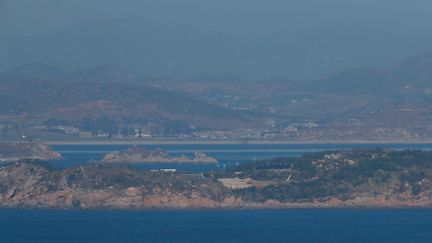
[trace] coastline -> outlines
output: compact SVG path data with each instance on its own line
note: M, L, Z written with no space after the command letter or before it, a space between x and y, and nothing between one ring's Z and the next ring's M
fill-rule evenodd
M162 204L158 206L152 205L147 206L143 205L139 207L135 206L125 207L106 206L90 207L77 208L71 207L46 206L41 205L35 206L17 205L19 206L5 205L0 205L0 210L26 210L43 211L47 210L60 211L91 211L95 212L100 211L116 211L120 212L124 211L139 212L159 211L163 212L170 211L211 211L215 212L222 211L255 211L272 210L276 211L283 210L432 210L432 203L413 203L399 201L394 203L381 205L375 204L359 204L343 203L336 205L325 203L279 203L271 202L272 206L267 203L246 203L243 205L227 205L205 206L186 206L179 204L178 206L172 205L164 205Z
M81 165L60 170L53 170L33 161L24 161L11 162L0 169L0 181L3 187L0 193L0 208L36 209L129 210L151 210L155 209L166 210L234 210L339 208L389 209L400 208L432 208L430 172L430 163L424 162L432 157L431 152L378 152L372 149L369 153L364 151L324 155L311 160L307 163L321 169L317 171L304 166L305 160L290 161L289 172L279 165L285 162L280 160L266 162L266 167L261 167L258 174L245 168L239 171L245 179L260 176L255 180L264 184L250 182L256 189L250 191L238 190L233 186L243 186L234 180L237 184L227 184L219 178L236 178L230 172L205 175L198 174L140 170L125 166L115 166ZM378 168L371 167L371 162L381 161L382 155L390 161ZM294 173L302 177L295 177L296 181L285 183L286 171L290 173L288 179ZM352 168L365 168L357 173L348 173ZM356 163L364 164L364 167L355 167ZM371 170L376 171L372 177L368 174ZM421 186L414 188L417 182L422 182ZM274 165L282 169L275 172ZM336 185L348 185L344 189ZM322 188L334 188L322 192ZM310 177L314 180L315 185L310 183ZM336 180L328 181L328 177ZM407 165L407 159L412 162ZM414 178L409 181L404 178ZM336 171L332 168L341 168ZM393 178L391 181L385 178ZM340 175L338 180L335 176Z
M203 145L235 145L248 144L255 145L278 144L297 145L320 144L432 144L432 140L333 140L325 141L321 140L299 141L287 141L283 140L273 141L264 141L256 140L245 142L234 140L79 140L61 141L51 140L43 141L43 140L39 142L45 143L49 145L160 145L180 144Z

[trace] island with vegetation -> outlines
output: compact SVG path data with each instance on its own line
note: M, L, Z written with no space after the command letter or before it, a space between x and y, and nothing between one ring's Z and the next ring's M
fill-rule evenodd
M18 208L99 209L103 208L120 209L183 208L197 209L202 208L287 208L300 207L305 208L328 207L432 207L432 152L407 150L399 151L380 149L333 151L310 153L298 158L279 158L253 162L204 173L198 173L174 171L152 171L135 168L122 164L92 164L59 170L51 168L45 164L36 160L26 160L4 163L0 166L0 207Z
M106 154L101 162L104 163L190 163L209 164L218 163L218 160L203 153L198 152L194 153L194 158L189 158L184 155L177 157L172 157L169 153L165 151L160 149L154 150L149 150L136 146L134 146L124 151L118 151Z

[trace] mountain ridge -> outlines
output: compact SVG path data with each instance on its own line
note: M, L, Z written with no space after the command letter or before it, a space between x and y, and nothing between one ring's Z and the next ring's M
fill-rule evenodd
M58 65L63 68L76 70L90 66L111 65L120 67L132 72L147 76L171 76L177 79L185 79L203 74L215 76L228 73L247 79L261 79L279 76L288 76L297 80L308 80L330 75L350 68L370 66L386 66L403 59L415 53L420 53L431 49L428 38L390 33L373 28L361 26L326 26L296 31L288 30L278 35L273 35L262 38L248 38L223 32L198 30L184 26L164 26L142 19L119 19L112 20L88 22L69 27L54 33L40 37L20 38L7 44L6 53L9 67L31 62L44 62ZM363 36L370 36L366 40Z

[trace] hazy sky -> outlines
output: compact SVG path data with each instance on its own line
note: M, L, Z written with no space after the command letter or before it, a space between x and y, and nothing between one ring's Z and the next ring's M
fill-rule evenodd
M371 66L382 67L393 65L409 57L430 51L432 47L432 32L430 28L432 0L0 0L0 35L7 35L0 39L0 70L5 70L31 62L46 63L66 69L72 70L102 65L116 66L151 76L168 76L186 78L204 74L232 74L251 79L284 76L300 80L324 77L346 69ZM146 21L123 21L127 18L138 18ZM101 22L85 24L96 20Z
M250 35L265 35L290 29L300 29L323 25L365 25L393 31L421 33L428 30L432 19L430 12L432 8L432 1L428 0L269 0L0 0L0 19L4 33L25 34L43 33L56 30L75 23L98 19L108 19L138 17L147 19L164 25L185 25L200 29L218 30Z

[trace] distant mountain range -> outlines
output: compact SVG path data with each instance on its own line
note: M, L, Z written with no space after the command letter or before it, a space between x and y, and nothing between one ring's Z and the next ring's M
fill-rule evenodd
M33 62L54 64L64 69L72 70L104 65L120 67L140 75L155 76L168 76L177 79L186 79L203 75L216 76L230 74L249 80L258 80L286 76L296 80L311 80L332 75L346 69L375 66L387 66L415 54L432 50L431 39L424 37L399 35L361 26L336 26L284 32L274 36L258 39L240 37L222 32L206 32L184 27L173 27L161 26L142 19L122 19L107 21L97 21L80 24L49 35L20 37L6 36L0 39L2 61L1 66L5 69Z
M85 122L102 120L116 126L139 124L153 130L171 132L180 132L195 129L232 129L236 127L248 127L256 125L257 120L255 115L245 112L241 113L182 95L175 92L147 85L137 82L132 74L128 74L114 68L110 69L106 67L84 70L72 73L66 72L51 66L40 64L29 64L14 69L0 75L0 115L12 120L17 119L22 123L33 124L53 124L72 125L80 127L86 126Z
M308 81L300 81L282 77L268 79L264 79L260 81L250 81L230 76L209 77L205 76L201 77L201 81L197 78L186 81L179 81L173 80L165 81L159 81L150 82L154 85L158 85L167 88L169 84L176 89L186 92L195 90L192 86L202 83L207 83L208 89L214 91L216 88L222 91L234 93L244 91L252 92L253 90L257 91L270 92L274 95L280 92L285 93L308 93L338 95L368 95L378 97L383 97L397 99L403 99L408 97L415 98L423 98L427 99L432 93L432 52L408 58L407 59L389 67L385 68L365 68L349 69L330 76L325 78Z
M366 94L383 96L410 95L418 95L427 96L432 94L432 53L428 53L411 58L389 68L369 68L349 70L332 76L321 81L318 85L322 91L333 93Z
M294 124L305 122L313 122L321 125L320 139L329 137L351 139L362 137L368 139L373 137L376 139L390 137L408 138L419 137L425 138L432 135L431 119L432 83L432 52L413 57L387 68L372 68L352 69L324 78L311 81L298 81L285 78L270 79L254 82L247 81L223 82L169 81L159 81L151 83L159 87L179 91L209 103L220 104L235 110L247 110L277 115L280 127L296 131L289 133L290 139L316 139L316 134L311 135L309 130L302 132L293 128Z
M0 74L0 123L55 126L62 125L77 127L87 131L96 130L110 131L131 127L135 129L142 129L151 134L190 134L201 131L237 131L228 135L221 133L203 136L228 138L282 136L278 139L301 140L357 139L426 139L432 136L431 116L432 86L432 53L427 53L406 60L387 68L374 68L352 69L324 78L311 81L298 81L283 77L278 77L256 81L250 81L231 75L202 75L186 80L178 80L164 77L154 78L131 73L122 69L109 66L101 66L68 72L49 65L39 64L27 64Z

